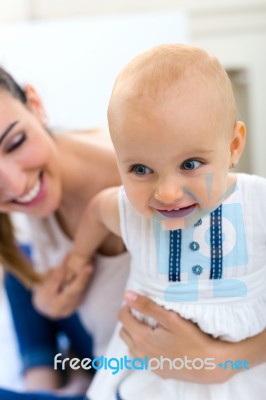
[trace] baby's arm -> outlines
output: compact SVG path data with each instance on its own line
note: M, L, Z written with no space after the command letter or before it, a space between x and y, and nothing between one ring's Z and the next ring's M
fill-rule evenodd
M104 190L97 194L89 203L82 217L75 237L73 250L69 256L67 262L67 269L73 273L80 267L88 263L97 250L102 244L109 234L111 232L121 237L120 227L120 223L118 205L118 187L112 187Z

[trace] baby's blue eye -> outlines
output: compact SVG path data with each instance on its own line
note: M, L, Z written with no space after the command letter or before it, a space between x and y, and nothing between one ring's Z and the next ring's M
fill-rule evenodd
M184 162L182 167L184 168L182 169L189 170L193 170L199 168L199 167L201 164L201 162L196 160L188 160Z
M151 169L143 165L136 165L132 167L132 172L133 172L137 175L143 176L144 175L151 173Z

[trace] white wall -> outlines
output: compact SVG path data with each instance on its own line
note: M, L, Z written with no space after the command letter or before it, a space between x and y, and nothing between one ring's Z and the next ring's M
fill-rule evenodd
M40 19L70 17L81 15L104 15L121 13L125 12L130 13L142 10L163 12L165 10L174 15L181 9L188 11L191 36L191 41L201 46L206 47L216 54L224 64L226 68L238 71L242 70L246 72L247 80L244 85L246 90L240 91L236 94L247 94L249 98L239 99L239 103L248 105L243 114L249 129L249 140L243 166L245 170L266 176L266 160L263 149L266 148L266 137L265 132L266 120L265 103L266 105L265 77L264 73L266 58L265 44L266 22L266 0L111 0L0 0L0 20L26 18Z
M83 128L99 126L106 123L106 114L108 101L115 78L123 66L136 54L157 44L167 42L188 41L187 19L184 13L146 13L145 14L102 16L64 20L49 20L33 22L1 24L0 29L0 64L11 72L22 83L30 82L34 84L43 98L51 125L60 128Z
M176 11L184 9L189 11L193 17L207 18L210 23L208 16L209 12L234 11L252 10L265 7L265 0L111 0L40 0L1 0L0 5L0 20L24 18L49 18L87 16L94 14L121 13L141 12L144 11L152 12L164 10L171 10Z
M245 70L247 79L245 83L248 90L248 124L249 148L251 163L251 171L260 175L266 176L266 159L265 155L266 143L266 76L265 78L266 64L265 50L266 42L266 32L240 34L238 35L229 35L225 37L216 38L207 37L195 40L195 43L215 53L222 62L225 67L229 69L240 70ZM245 116L242 117L245 121Z
M0 21L21 20L27 19L31 17L31 0L1 0L0 3Z

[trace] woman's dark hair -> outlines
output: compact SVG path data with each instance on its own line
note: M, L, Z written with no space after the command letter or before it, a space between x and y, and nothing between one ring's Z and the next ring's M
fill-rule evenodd
M3 267L14 275L27 286L30 287L35 283L41 282L41 276L35 272L29 262L22 254L18 248L16 242L14 230L9 215L6 213L0 213L0 262ZM0 90L6 91L19 100L24 104L26 104L27 100L25 92L7 72L0 66Z
M0 68L0 89L4 90L8 92L18 99L23 103L25 104L27 103L27 99L24 91L17 83L7 71L5 71L1 66Z

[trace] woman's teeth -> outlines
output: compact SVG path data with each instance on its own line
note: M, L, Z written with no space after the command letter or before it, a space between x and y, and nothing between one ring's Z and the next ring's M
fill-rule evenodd
M16 202L23 203L28 203L32 201L36 198L40 191L41 187L41 183L40 179L39 179L33 188L24 196L16 199Z

